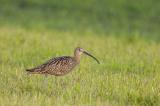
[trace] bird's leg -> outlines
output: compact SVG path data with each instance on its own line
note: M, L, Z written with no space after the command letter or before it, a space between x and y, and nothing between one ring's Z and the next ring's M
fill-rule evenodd
M52 80L54 84L52 85L57 86L58 86L57 79L57 77L55 77L54 81ZM56 90L52 90L50 94L50 96L55 95L57 95L56 91L57 92ZM55 88L56 88L56 87L55 86Z
M55 77L55 85L59 84L57 82L57 77Z
M48 81L47 80L48 76L49 75L45 74L44 85L45 90L48 84Z

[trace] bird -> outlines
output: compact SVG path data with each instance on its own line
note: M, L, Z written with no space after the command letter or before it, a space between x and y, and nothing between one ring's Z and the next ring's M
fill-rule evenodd
M84 54L85 54L91 57L95 60L96 60L97 63L100 64L99 60L89 53L82 48L81 47L77 47L76 49L75 47L74 54L73 56L69 56L55 57L49 60L41 65L38 66L34 68L28 69L25 70L30 74L45 74L47 77L47 75L62 76L70 72L80 63L81 55Z

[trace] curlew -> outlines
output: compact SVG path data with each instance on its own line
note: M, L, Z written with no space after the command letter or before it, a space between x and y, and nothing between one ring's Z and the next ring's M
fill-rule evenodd
M51 59L45 63L41 65L31 69L26 69L27 72L31 74L43 74L48 75L48 74L57 76L61 76L66 74L72 71L75 67L76 66L80 63L80 60L81 56L83 53L91 57L99 63L99 61L92 55L83 49L84 48L77 47L74 52L74 56L68 56L56 57Z

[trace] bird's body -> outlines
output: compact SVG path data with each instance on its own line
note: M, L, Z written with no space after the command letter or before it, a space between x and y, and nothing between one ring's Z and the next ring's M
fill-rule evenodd
M74 57L66 56L61 56L63 57L58 57L54 58L39 66L32 69L28 69L27 71L31 72L29 73L38 74L49 74L53 75L58 76L64 75L70 72L78 63L78 61L77 63Z
M57 76L61 76L66 74L70 72L75 66L79 64L80 60L81 54L84 53L92 57L93 58L99 63L99 61L94 57L90 54L85 51L81 48L79 48L79 47L75 49L74 55L73 57L69 56L56 57L51 59L45 63L41 65L31 69L29 69L25 70L32 74L43 74L47 75L48 74Z

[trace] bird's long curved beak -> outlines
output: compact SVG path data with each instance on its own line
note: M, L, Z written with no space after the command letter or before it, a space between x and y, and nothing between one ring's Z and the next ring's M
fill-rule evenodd
M95 60L96 60L98 64L100 64L99 60L89 53L85 51L83 51L83 53L91 57Z

